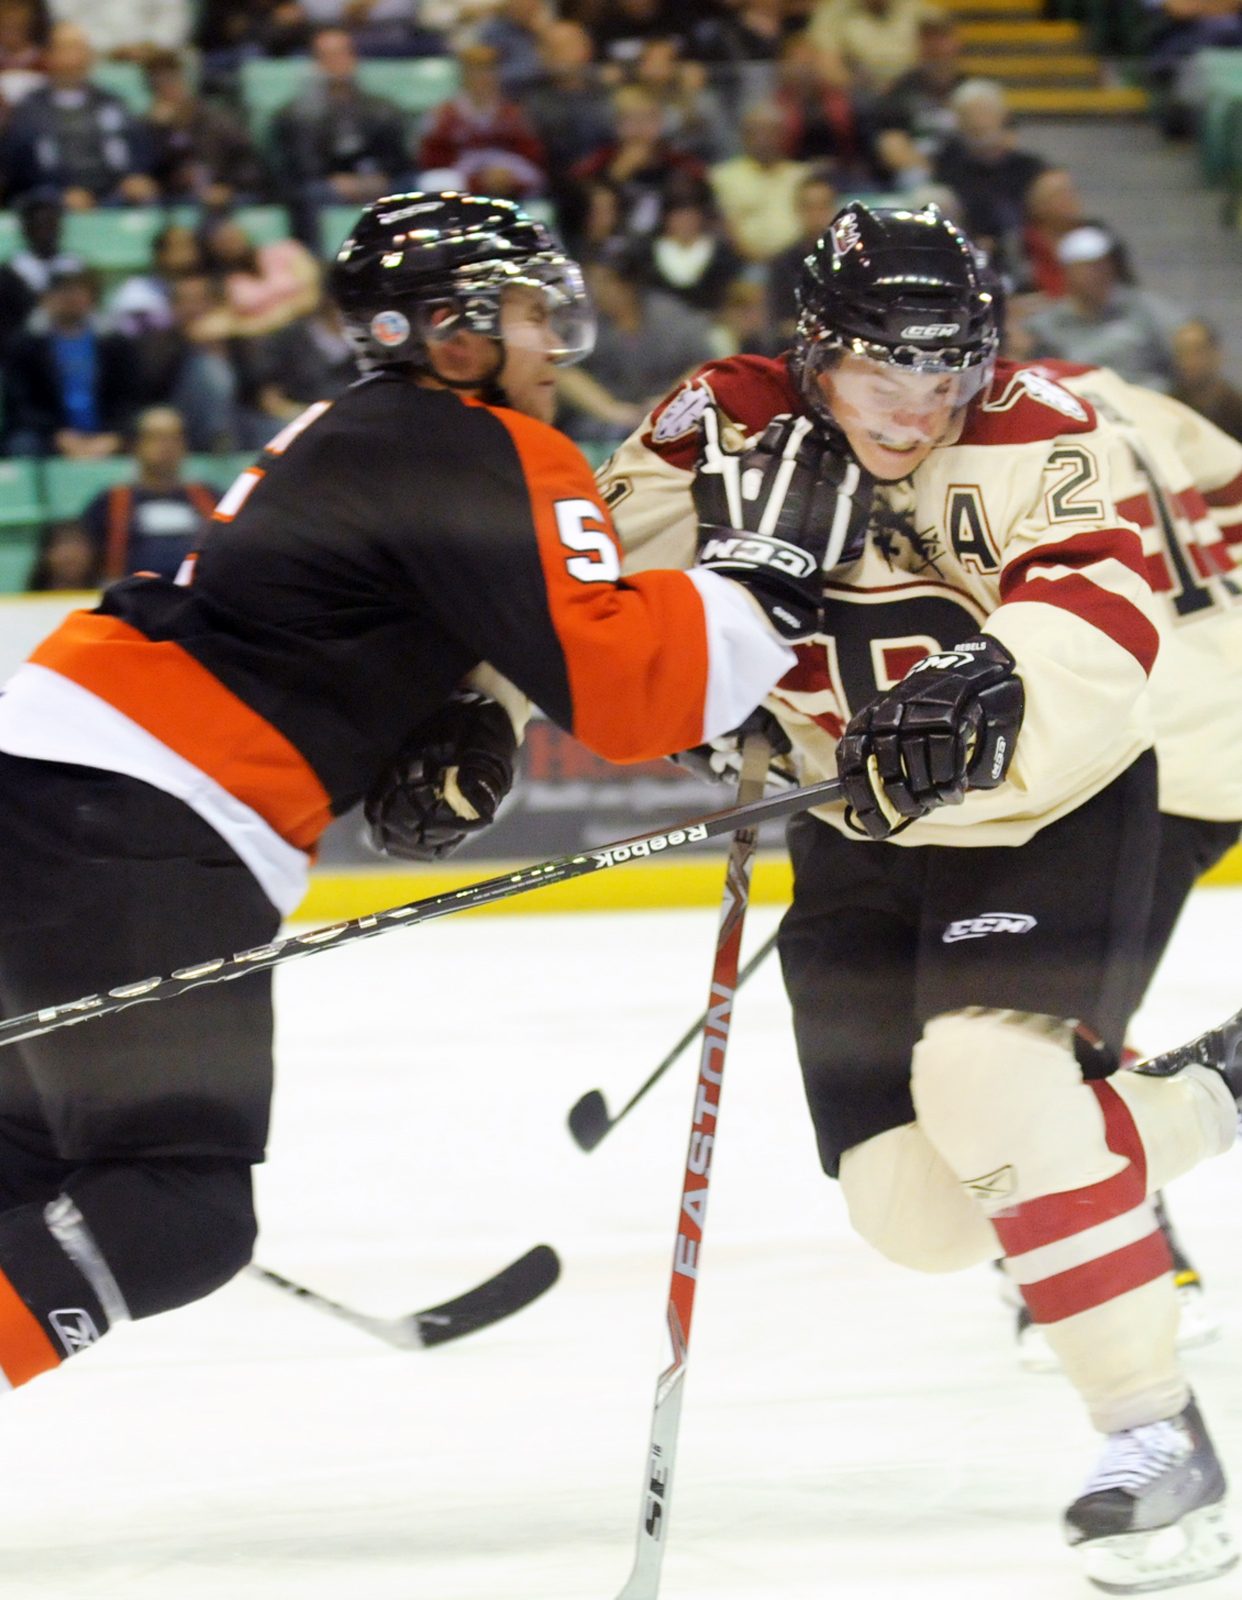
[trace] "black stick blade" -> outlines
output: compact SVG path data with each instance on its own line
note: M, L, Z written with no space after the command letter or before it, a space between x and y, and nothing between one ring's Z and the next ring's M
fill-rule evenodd
M561 1266L557 1253L549 1246L541 1243L490 1279L460 1296L416 1314L418 1341L424 1347L438 1345L474 1332L520 1311L553 1286L559 1278Z
M599 1090L591 1090L579 1099L569 1111L567 1119L571 1135L580 1148L588 1152L594 1149L608 1133L613 1125L604 1097Z

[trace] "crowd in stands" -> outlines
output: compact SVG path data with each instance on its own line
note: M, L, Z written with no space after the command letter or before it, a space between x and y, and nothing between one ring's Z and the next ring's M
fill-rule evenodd
M1217 333L1135 282L1122 239L1086 211L1071 172L1050 166L1025 144L999 83L967 74L956 19L923 0L0 0L0 237L0 449L11 458L115 464L116 480L46 528L32 583L49 588L94 583L136 566L175 573L218 486L184 478L186 457L257 450L309 401L338 393L354 376L349 342L322 285L325 262L359 207L385 192L446 187L517 198L546 220L584 264L600 323L593 357L562 374L562 426L592 452L606 453L681 375L707 358L781 351L793 332L798 264L846 197L938 206L964 225L1008 286L1013 353L1103 362L1139 381L1176 392L1242 437L1242 398L1226 383ZM1241 24L1242 0L1151 0L1170 47ZM123 269L90 246L129 219L149 220L149 251Z

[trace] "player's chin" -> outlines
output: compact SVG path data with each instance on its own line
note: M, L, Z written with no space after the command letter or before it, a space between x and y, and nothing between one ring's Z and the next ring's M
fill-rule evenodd
M557 408L557 392L555 378L524 385L521 395L515 398L515 407L530 416L549 425L554 421Z
M934 442L924 439L912 442L892 442L870 435L863 438L854 437L851 441L855 454L863 467L876 478L889 481L905 478L926 460L934 447Z

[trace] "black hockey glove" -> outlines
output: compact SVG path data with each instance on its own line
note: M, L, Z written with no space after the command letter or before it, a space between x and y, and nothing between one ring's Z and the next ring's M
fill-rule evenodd
M798 780L790 763L785 760L793 747L777 719L760 706L737 728L706 743L671 755L668 759L695 778L714 783L728 784L736 789L741 777L743 740L750 734L759 733L767 740L772 754L767 780L769 788L780 790L795 787Z
M779 633L791 641L809 636L819 628L823 572L857 558L865 541L874 480L855 463L840 453L808 417L775 416L758 439L736 453L721 446L719 414L711 407L703 415L704 443L692 487L699 522L697 564L743 584L760 604Z
M961 803L968 788L992 789L1005 780L1024 712L1024 690L1009 652L995 639L978 634L947 652L930 655L919 661L895 687L880 696L851 719L837 747L837 766L853 821L872 839L881 840L940 805Z
M389 769L382 775L365 798L364 808L371 846L383 854L424 862L441 860L460 846L467 838L491 824L514 779L516 736L509 716L499 703L475 692L456 695L417 728Z

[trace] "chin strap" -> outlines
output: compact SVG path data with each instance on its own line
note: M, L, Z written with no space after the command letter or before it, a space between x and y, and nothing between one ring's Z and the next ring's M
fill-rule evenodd
M499 380L505 364L505 352L503 340L497 338L492 341L496 346L497 353L496 362L492 370L481 379L467 381L451 379L434 370L428 359L422 370L429 372L438 383L453 390L476 392L486 405L509 405L509 400Z
M359 360L361 371L368 375L386 372L403 372L414 378L431 377L438 384L455 391L477 392L485 404L509 406L511 402L499 380L505 361L504 342L496 338L497 358L494 368L481 379L468 381L451 379L436 371L431 363L426 345L400 361Z

